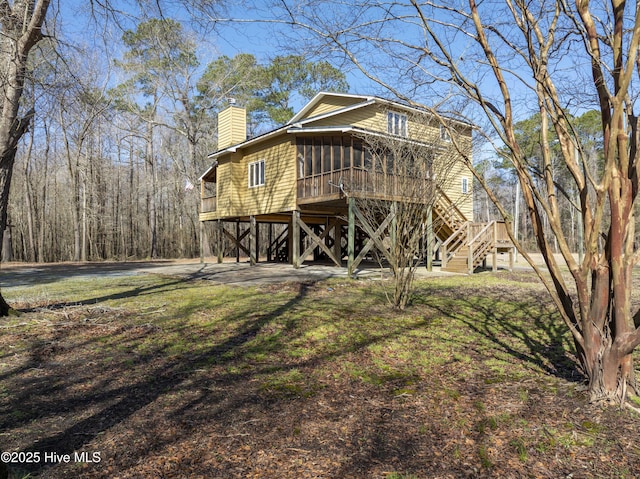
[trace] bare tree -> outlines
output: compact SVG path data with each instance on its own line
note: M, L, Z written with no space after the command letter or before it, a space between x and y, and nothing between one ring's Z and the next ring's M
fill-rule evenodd
M54 4L48 0L0 0L0 90L2 94L0 106L0 245L3 245L3 235L6 228L10 189L18 145L29 127L36 111L20 103L29 71L29 62L35 47L45 36L43 32L46 17ZM109 0L98 2L91 0L77 6L78 13L82 12L99 27L95 29L107 45L107 38L111 24L121 31L128 27L135 14L133 7L138 6L143 18L151 11L151 15L163 16L168 3L163 1L151 2L133 0L125 10L116 2ZM65 248L65 239L40 227L38 243L42 260L46 235L50 241L46 246L52 253L49 259L57 259L61 250ZM179 4L195 15L202 16L202 10L206 8L206 15L216 15L224 2L195 2L184 0ZM152 196L149 218L149 229L155 233L156 214ZM55 19L53 14L47 24L50 38L55 38ZM9 308L0 294L0 317L8 314ZM152 146L147 155L149 168L154 171ZM50 219L51 225L61 221L64 211L56 210L62 215ZM151 242L151 256L156 255L155 240L152 233ZM25 202L35 208L32 196L27 192ZM207 21L204 26L209 32L215 23ZM65 200L52 195L52 203ZM52 183L56 184L57 176L52 174ZM29 233L31 242L35 234ZM30 171L25 166L25 176ZM193 111L186 112L193 117ZM49 153L49 144L45 151Z
M8 0L1 0L0 5L0 25L2 30L0 38L0 62L2 66L2 74L0 78L0 90L2 94L0 116L0 246L7 223L7 208L14 163L19 141L25 133L33 116L33 111L21 112L20 99L24 89L29 53L43 36L42 29L49 5L49 0L15 0L12 5ZM0 294L0 316L7 315L10 308Z
M574 339L577 355L588 382L590 399L625 402L628 386L637 389L632 354L640 341L640 314L631 308L632 271L640 256L635 241L635 207L639 182L637 115L633 112L639 81L640 5L636 2L612 1L594 3L587 1L526 2L521 0L483 3L472 0L449 2L411 0L407 2L352 2L347 16L340 3L315 11L311 2L283 2L286 21L301 26L307 39L310 32L347 58L368 77L397 96L415 102L436 95L464 99L464 111L484 127L479 132L499 150L505 147L516 173L537 242L550 276L546 276L521 247L520 252L532 265L544 283ZM557 173L551 152L558 145L560 158L579 196L573 203L581 218L584 257L575 259L562 222ZM587 160L587 149L576 128L574 115L586 108L598 108L602 133L601 164L595 171ZM539 178L518 141L514 125L535 111L540 116ZM509 216L480 174L476 176L509 222ZM559 258L552 253L557 242ZM569 270L569 277L563 275L563 265ZM546 221L551 235L544 235Z
M406 116L413 139L395 135L362 134L364 148L361 175L353 185L346 184L344 188L350 196L354 196L357 209L356 224L371 237L372 252L382 266L388 266L392 274L391 287L385 293L390 304L399 309L405 309L411 300L416 269L432 250L435 240L434 232L441 226L437 216L434 224L433 206L448 187L452 177L461 170L462 160L449 141L441 141L432 117L428 113L416 113Z
M97 83L97 79L91 77L97 73L88 65L84 63L85 76L81 79L69 78L67 84L60 91L58 97L59 108L58 113L67 166L73 198L72 214L73 218L72 226L74 234L74 244L73 261L88 261L88 223L90 194L91 171L94 167L95 155L92 151L91 145L98 126L98 121L105 119L105 111L111 107L103 89Z

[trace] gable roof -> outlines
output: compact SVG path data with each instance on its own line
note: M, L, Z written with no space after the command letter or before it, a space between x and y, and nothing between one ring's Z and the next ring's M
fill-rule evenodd
M285 125L237 144L217 151L207 156L214 158L224 153L237 151L237 149L245 147L291 129L293 127L299 127L306 124L353 110L361 108L377 103L386 103L400 108L418 110L409 106L383 99L378 97L343 93L319 92L297 113L285 124ZM340 98L346 100L348 104L345 106L335 108L314 116L308 117L305 116L326 98Z
M217 158L226 153L233 153L240 149L284 133L294 133L305 130L310 131L312 123L324 119L378 103L396 109L426 113L426 110L414 107L409 105L375 96L344 93L319 92L297 113L284 125L275 129L242 142L209 154L208 158L216 159L215 163L200 177L200 181L217 165ZM342 105L311 116L307 116L319 105L329 99L339 100ZM358 129L349 125L331 127L319 127L317 131L340 131L344 132ZM453 121L471 126L462 121L450 119Z
M287 124L291 125L303 121L311 121L360 108L367 106L375 102L377 97L352 94L324 92L319 92L296 114L292 118ZM315 107L329 97L343 100L344 106L327 111L325 113L308 117L307 116Z

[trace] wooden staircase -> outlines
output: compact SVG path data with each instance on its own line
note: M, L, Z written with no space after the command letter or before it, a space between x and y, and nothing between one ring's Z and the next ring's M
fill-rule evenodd
M504 222L492 221L488 223L476 223L468 221L443 191L439 191L438 199L433 208L434 214L434 230L438 239L442 242L440 249L443 271L472 274L475 269L483 263L489 254L495 254L499 252L513 252L514 247L509 238Z
M441 250L442 258L442 270L446 271L472 274L475 269L482 264L488 255L495 252L498 242L498 231L500 223L494 221L487 223L478 223L466 222L442 244Z
M434 220L433 224L434 232L437 237L441 242L445 241L458 231L468 221L466 217L458 208L455 204L446 194L442 189L438 187L437 198L433 206L433 216Z

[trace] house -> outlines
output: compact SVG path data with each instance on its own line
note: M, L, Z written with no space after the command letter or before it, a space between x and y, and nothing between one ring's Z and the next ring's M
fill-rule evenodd
M424 206L431 211L423 226L429 238L427 258L432 258L434 249L441 255L443 269L471 272L492 252L494 257L498 251L513 251L503 223L473 224L472 174L458 156L451 155L452 138L470 152L472 125L449 119L444 126L427 112L401 103L370 96L320 92L284 126L253 138L247 138L245 109L230 104L218 117L218 150L209 156L213 163L201 177L201 222L215 221L218 260L222 261L222 237L230 239L236 247L236 258L242 250L253 264L258 261L258 242L260 228L268 227L267 260L285 260L297 267L310 255L323 256L340 267L345 260L351 273L373 244L383 245L384 231L364 231L356 226L357 208L355 199L373 197L397 201L409 200L398 179L402 176L392 161L375 161L385 156L371 142L391 141L407 145L421 145L425 158L411 161L418 181L437 186L437 198ZM448 158L445 175L440 161L446 150ZM272 226L282 225L276 235Z

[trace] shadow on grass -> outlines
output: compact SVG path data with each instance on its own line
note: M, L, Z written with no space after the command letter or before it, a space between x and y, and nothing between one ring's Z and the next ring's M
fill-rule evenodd
M32 345L32 362L5 378L11 389L11 399L0 421L0 429L17 431L34 424L45 428L49 422L57 432L60 422L65 426L59 432L40 434L36 440L20 449L32 452L66 454L83 451L102 434L128 421L133 415L141 413L158 401L162 403L169 395L184 395L188 399L179 407L172 407L170 417L179 421L224 421L248 407L259 405L268 409L291 398L286 390L270 394L250 384L279 372L283 374L300 369L311 368L326 360L392 337L400 332L390 328L376 337L364 335L340 348L331 348L289 363L259 362L246 369L239 366L251 354L276 355L293 339L290 335L283 340L254 339L263 331L299 306L315 283L308 282L287 286L294 290L288 299L275 301L263 300L250 289L241 294L256 296L254 302L242 301L228 310L221 321L233 326L233 333L219 340L211 337L211 347L193 344L193 351L173 353L169 341L152 347L144 354L134 355L126 354L105 365L98 364L101 358L106 361L99 340L74 342L76 330L72 327L55 331L55 340L47 343L62 345L63 351L45 349L47 344L36 342ZM137 297L169 291L184 286L184 279L137 287L129 290L72 303L92 305L110 300ZM140 451L128 450L125 463L133 464L177 438L154 437ZM126 352L145 336L145 325L139 325L134 330L116 330L117 345ZM57 468L49 469L53 464L41 463L20 465L25 472L57 477ZM73 347L79 351L74 363L66 362L62 371L53 362L59 352L70 353ZM284 326L289 332L296 329L296 321L304 320L304 315L293 315ZM174 329L156 334L177 334L188 330L190 325L176 324ZM95 470L90 477L110 477L110 473ZM217 368L214 376L203 375L202 371L212 367ZM129 371L138 366L144 367L143 373ZM61 303L51 306L59 309L69 304ZM149 431L135 431L144 438ZM179 310L175 317L183 317Z
M105 431L121 423L156 400L163 395L183 389L196 368L201 364L233 362L233 356L228 354L251 341L264 326L300 302L306 295L308 284L300 284L296 295L267 313L251 317L248 311L237 311L228 318L229 322L238 321L242 324L235 334L220 342L206 351L193 355L188 359L162 360L162 355L167 353L160 348L153 351L140 360L149 362L152 369L145 372L142 380L132 383L126 380L126 372L115 369L114 374L122 373L124 377L103 378L96 384L90 376L82 374L84 360L90 364L92 359L85 354L75 365L67 364L68 376L62 378L56 370L47 372L46 363L38 367L33 363L12 372L15 377L28 370L38 369L41 373L14 382L14 397L8 412L0 421L0 430L18 429L45 416L62 418L70 412L86 411L91 413L83 419L75 422L61 432L42 437L32 444L24 447L23 451L38 452L43 458L45 453L72 454L76 451L82 451L83 447ZM159 293L183 285L184 279L161 284L135 288L128 291L94 298L72 304L95 304L108 300L135 297L146 294ZM38 473L52 464L41 463L20 465L25 472ZM56 399L64 398L65 390L83 388L85 392L55 403ZM243 375L231 375L218 379L224 382L241 380ZM37 353L44 362L57 351L41 352ZM59 303L50 308L63 308L67 303ZM85 348L88 344L79 344L77 348ZM36 343L34 349L42 347Z
M165 281L137 287L117 293L109 294L72 302L62 302L47 304L45 309L50 310L58 310L72 306L93 305L101 303L106 301L131 298L168 291L178 288L187 288L190 281L199 280L202 276L201 271L205 268L204 264L202 267L190 274L180 278L173 277ZM43 308L18 308L18 311L22 313L35 312ZM69 277L65 276L65 279L73 278L73 275ZM61 279L58 278L50 281L58 281Z
M271 292L291 291L285 298L272 299L270 293L244 289L239 300L225 309L220 320L231 328L219 336L213 329L207 341L193 342L191 350L172 352L171 334L188 334L194 325L167 321L167 331L146 330L154 326L140 324L131 329L116 329L111 339L125 352L109 363L98 337L86 342L74 341L75 329L56 330L56 344L80 351L74 363L64 363L64 371L54 365L57 351L46 351L47 344L34 344L31 352L40 358L6 379L12 390L7 409L0 420L0 429L16 434L36 426L44 431L49 423L55 432L37 434L37 438L20 447L24 451L65 454L86 451L101 440L101 435L127 439L127 443L113 445L112 451L104 451L103 464L91 468L86 477L111 477L157 454L163 454L170 445L197 431L198 425L218 423L232 429L250 421L257 415L271 419L261 427L279 427L275 414L296 396L304 397L305 390L280 388L274 383L273 392L261 389L259 384L266 378L314 368L334 358L407 333L402 325L387 324L374 334L364 332L343 343L315 349L307 357L280 363L278 354L306 332L297 325L318 308L330 319L333 305L319 297L307 305L309 292L317 284L309 282L277 287ZM416 308L427 306L439 317L459 322L486 339L491 348L559 377L575 380L570 373L576 367L564 353L568 341L561 326L536 294L511 299L499 295L487 296L486 291L451 288L465 297L455 297L442 288L423 286L416 296ZM398 460L419 470L413 451L425 436L414 432L403 440L385 436L393 418L390 410L378 406L370 415L363 415L363 425L353 430L353 445L365 437L366 445L336 469L343 478L357 470L365 471L373 464ZM74 304L92 305L111 300L132 298L172 291L187 286L185 279L167 281L135 287L122 292L93 297ZM48 469L52 464L39 463L25 466L25 471L54 477L70 477L68 466ZM179 425L172 434L155 434L155 421L163 419ZM164 340L151 344L143 354L129 353L150 334ZM205 302L185 306L174 313L174 318L185 317L206 306ZM209 477L242 477L222 470L210 470ZM430 318L412 323L412 329L428 327ZM256 425L255 434L270 434ZM109 462L117 469L110 471L102 468ZM344 305L343 314L348 317L349 305ZM261 361L247 359L256 356L267 358ZM540 335L531 334L533 329L540 330ZM66 302L53 306L62 309ZM171 397L182 398L173 404ZM233 441L232 433L225 440Z
M2 265L1 287L15 287L51 284L64 279L75 279L81 277L111 277L115 278L136 275L140 269L152 270L174 264L168 260L158 260L154 261L116 262L51 263L41 263L28 266L21 264L10 266Z
M441 288L423 288L415 301L434 309L441 316L461 323L488 341L488 345L494 353L503 353L510 356L515 360L530 364L551 375L571 382L581 382L585 379L579 371L579 366L573 355L573 348L568 331L551 304L545 292L541 291L517 289L517 296L513 296L513 290L497 287L485 287L474 289L463 288L464 295L442 301L448 294ZM483 345L471 345L472 349Z

